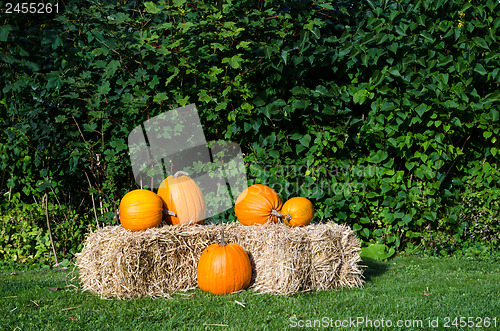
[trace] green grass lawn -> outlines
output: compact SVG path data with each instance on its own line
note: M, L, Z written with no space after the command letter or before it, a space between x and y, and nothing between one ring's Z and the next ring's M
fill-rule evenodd
M132 300L102 299L98 296L81 292L76 274L68 270L0 271L0 330L57 330L134 329L161 330L179 328L185 329L244 330L252 329L269 330L341 326L354 329L383 329L388 326L392 329L417 330L437 326L441 329L456 329L460 324L494 330L500 329L500 261L478 259L399 257L386 262L364 262L367 267L365 271L366 282L364 288L342 289L335 291L301 293L286 297L257 293L251 290L225 296L211 295L197 290L173 294L167 298L144 298Z

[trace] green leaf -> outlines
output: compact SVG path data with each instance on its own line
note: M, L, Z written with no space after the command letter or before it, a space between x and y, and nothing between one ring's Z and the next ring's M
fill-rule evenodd
M395 249L394 248L390 248L386 245L382 244L375 243L377 244L372 244L367 247L363 247L361 250L361 257L366 258L368 258L376 260L384 260L390 257L395 253Z
M152 2L145 2L144 4L146 8L146 11L152 14L156 14L161 11L159 10L161 9L157 8L156 4Z
M13 28L12 26L7 24L8 25L3 26L0 26L0 42L6 42L8 38L8 36L11 30L13 30Z
M311 136L308 134L304 135L301 139L299 139L300 144L307 148L307 146L308 148L311 141Z
M287 51L283 50L282 49L281 56L282 60L283 58L283 62L286 66L287 65L288 53Z
M416 238L420 237L421 234L418 232L414 232L410 230L406 232L406 237L409 238Z
M240 56L242 54L238 54L231 57L232 58L227 58L227 57L222 59L222 63L229 63L229 64L233 69L237 69L241 67L241 65L240 65L243 60Z
M423 31L423 32L419 34L424 37L426 39L432 43L434 42L434 39L431 34L430 35L427 31Z
M328 10L332 10L332 11L336 9L331 5L333 4L327 3L322 3L318 5L323 8Z
M477 63L474 69L474 71L475 71L481 75L483 75L483 76L487 74L488 73L486 69L484 68L482 64L478 63Z
M120 24L128 20L130 16L129 14L123 13L120 12L109 16L108 19L111 22L115 24Z
M500 111L497 109L494 108L490 110L490 114L492 121L499 121L500 117Z
M376 10L377 7L375 5L372 0L367 0L367 2L371 8L372 10Z
M106 95L111 91L110 82L108 81L104 81L97 89L97 91L99 94Z
M375 153L375 154L370 157L370 162L375 163L379 163L383 161L388 158L388 154L386 151L380 150Z
M389 73L397 77L401 77L401 74L397 68L392 67L388 70L389 72Z
M185 4L186 0L173 0L173 6L178 7L179 7Z
M195 26L195 24L191 22L183 22L178 24L178 29L179 27L182 31L182 33L186 33L191 27Z
M306 149L307 148L302 145L297 145L296 148L296 154L300 154L302 151Z
M452 100L447 100L445 103L446 106L450 108L458 108L459 106L456 101Z
M37 191L39 192L43 192L46 188L54 186L52 182L50 181L40 181L38 184Z
M390 191L391 189L392 191L392 185L391 185L388 183L382 183L381 188L381 193L384 194Z
M394 42L387 46L387 49L396 54L399 48L399 44L396 42ZM389 63L391 63L395 60L393 58L389 58L387 59Z
M405 224L409 224L411 222L412 218L413 217L409 214L405 214L402 218L403 223Z
M428 108L426 104L421 104L415 108L415 110L417 113L419 117L423 117L422 116L424 113Z
M370 230L367 228L363 228L361 232L360 232L365 238L369 238L370 234Z
M159 104L163 101L168 99L167 93L165 92L162 92L158 93L154 96L153 101L154 102Z
M478 37L474 37L472 38L475 44L485 49L489 49L489 47L487 43L483 38Z
M97 123L93 123L89 124L87 123L83 123L84 132L85 131L90 132L94 132L97 127Z
M116 71L120 65L120 61L116 60L111 60L105 69L105 77L108 78L114 75Z
M63 115L59 115L55 117L55 122L58 123L62 123L66 121L67 117Z
M113 140L110 142L110 146L114 148L117 152L119 152L127 149L128 147L122 139L116 139L118 140Z

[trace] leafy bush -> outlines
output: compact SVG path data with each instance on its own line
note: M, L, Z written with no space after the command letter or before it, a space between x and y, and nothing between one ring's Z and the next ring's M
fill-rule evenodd
M135 187L127 151L127 133L150 117L178 106L196 102L208 140L227 139L242 145L251 182L265 183L277 189L284 199L299 194L313 199L319 219L330 218L353 227L365 243L396 250L430 242L430 238L442 234L444 246L453 238L458 246L488 238L490 244L498 245L499 197L498 151L499 147L499 59L497 31L500 22L498 1L344 1L333 3L318 1L225 1L221 7L202 1L179 0L150 2L92 2L85 6L69 0L62 11L51 19L41 16L7 15L0 30L1 60L0 107L5 115L0 118L0 189L3 197L2 208L11 208L18 203L30 203L47 193L80 215L98 215L98 223L116 224L115 214L121 195Z
M52 250L46 217L46 212L43 206L36 204L25 204L21 208L11 209L8 214L0 215L0 253L4 262L8 262L28 264L54 264L55 260ZM59 262L69 261L75 253L81 250L84 237L88 231L92 229L87 218L81 217L73 212L68 212L64 206L49 204L48 208L51 232Z

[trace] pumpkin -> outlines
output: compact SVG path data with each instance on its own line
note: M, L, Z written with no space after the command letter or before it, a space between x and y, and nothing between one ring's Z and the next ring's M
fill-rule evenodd
M281 199L277 193L270 187L260 184L254 184L245 189L238 197L235 203L235 213L239 221L244 225L259 225L278 221L278 216L283 204Z
M309 224L313 218L314 214L314 208L310 200L306 198L302 197L293 197L285 202L281 210L281 218L286 225L293 227L304 226Z
M191 179L187 173L183 171L179 171L172 175L168 176L160 185L157 192L158 196L163 200L163 205L166 223L175 225L182 224L191 224L202 223L206 216L207 209L205 200L200 188L193 179Z
M123 227L130 230L135 231L143 230L149 228L158 226L162 222L163 204L162 200L158 195L151 191L143 189L138 189L129 192L123 196L119 204L120 221Z
M224 232L222 227L221 232L221 239L220 244L212 244L205 249L200 257L197 267L197 282L201 290L215 294L227 294L239 291L248 287L251 281L252 275L252 270L250 260L244 249L239 245L235 243L226 243L224 236Z

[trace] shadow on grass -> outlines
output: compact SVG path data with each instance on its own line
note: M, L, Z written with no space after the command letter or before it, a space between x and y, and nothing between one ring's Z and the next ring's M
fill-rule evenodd
M389 270L389 264L386 262L379 261L372 259L364 257L362 260L361 265L364 266L363 269L363 273L365 281L368 282L372 281L375 278L383 274Z

